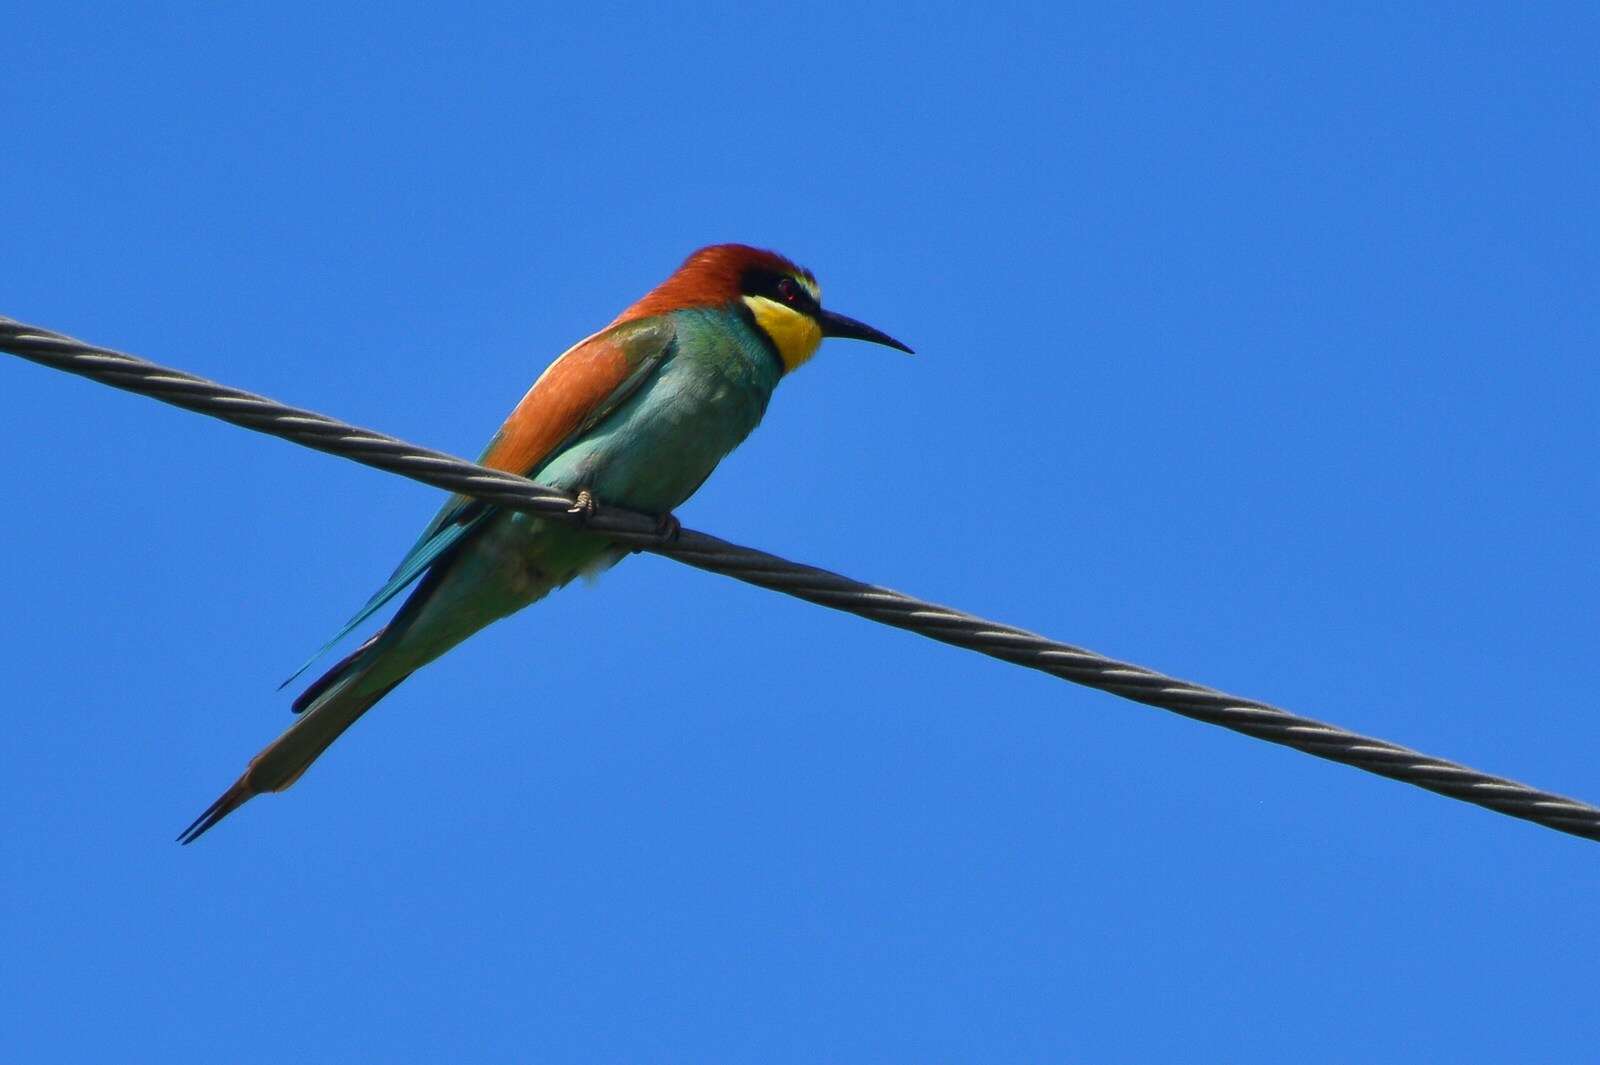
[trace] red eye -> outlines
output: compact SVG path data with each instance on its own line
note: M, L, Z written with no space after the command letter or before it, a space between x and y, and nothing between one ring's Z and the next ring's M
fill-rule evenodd
M777 292L779 296L785 303L794 304L800 300L800 289L796 282L790 277L782 277L777 284Z

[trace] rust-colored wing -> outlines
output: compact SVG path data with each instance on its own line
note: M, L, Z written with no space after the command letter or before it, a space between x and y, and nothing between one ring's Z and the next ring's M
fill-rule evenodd
M670 317L658 316L612 326L575 344L553 362L537 380L507 418L478 459L480 465L525 475L530 474L563 444L593 427L621 404L653 373L671 352L675 329ZM422 547L447 525L464 519L468 512L482 511L469 496L451 496L422 534L416 547Z
M628 397L660 363L671 346L674 331L670 317L653 317L616 325L579 342L552 363L514 409L478 460L481 465L523 474L530 473L564 443L600 421Z

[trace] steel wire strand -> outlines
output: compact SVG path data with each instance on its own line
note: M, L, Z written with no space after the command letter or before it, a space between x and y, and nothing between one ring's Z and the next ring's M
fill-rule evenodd
M1058 642L1039 635L686 529L670 542L662 542L657 517L603 506L587 519L569 512L574 500L531 481L331 418L0 316L0 349L38 363L438 487L514 509L576 522L621 542L680 562L1126 698L1581 837L1600 840L1600 808L1378 739Z

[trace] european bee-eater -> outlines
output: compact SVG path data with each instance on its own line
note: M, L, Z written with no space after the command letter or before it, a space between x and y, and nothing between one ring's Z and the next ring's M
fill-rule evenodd
M822 309L815 276L779 255L740 244L701 248L667 279L601 330L568 349L544 371L494 436L478 461L575 496L581 509L592 511L596 501L662 516L664 531L676 527L670 513L697 490L721 460L756 427L779 380L812 358L824 337L856 338L911 352L911 348L862 322ZM346 635L413 582L420 582L389 623L304 691L294 703L296 723L252 759L243 774L178 838L190 843L256 794L286 789L354 722L408 676L487 625L532 603L580 575L603 571L628 551L571 523L513 512L457 495L445 503L383 587L323 650Z

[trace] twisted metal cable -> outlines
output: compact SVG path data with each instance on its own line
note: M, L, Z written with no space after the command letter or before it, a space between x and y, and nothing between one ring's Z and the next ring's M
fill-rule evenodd
M656 517L602 506L584 524L620 542L694 566L1211 724L1357 768L1577 836L1600 841L1600 808L1248 699L1241 698L992 621L685 529L671 542L662 542ZM488 468L331 418L0 316L0 349L39 363L344 458L512 509L575 522L583 519L569 512L574 500L524 478Z

